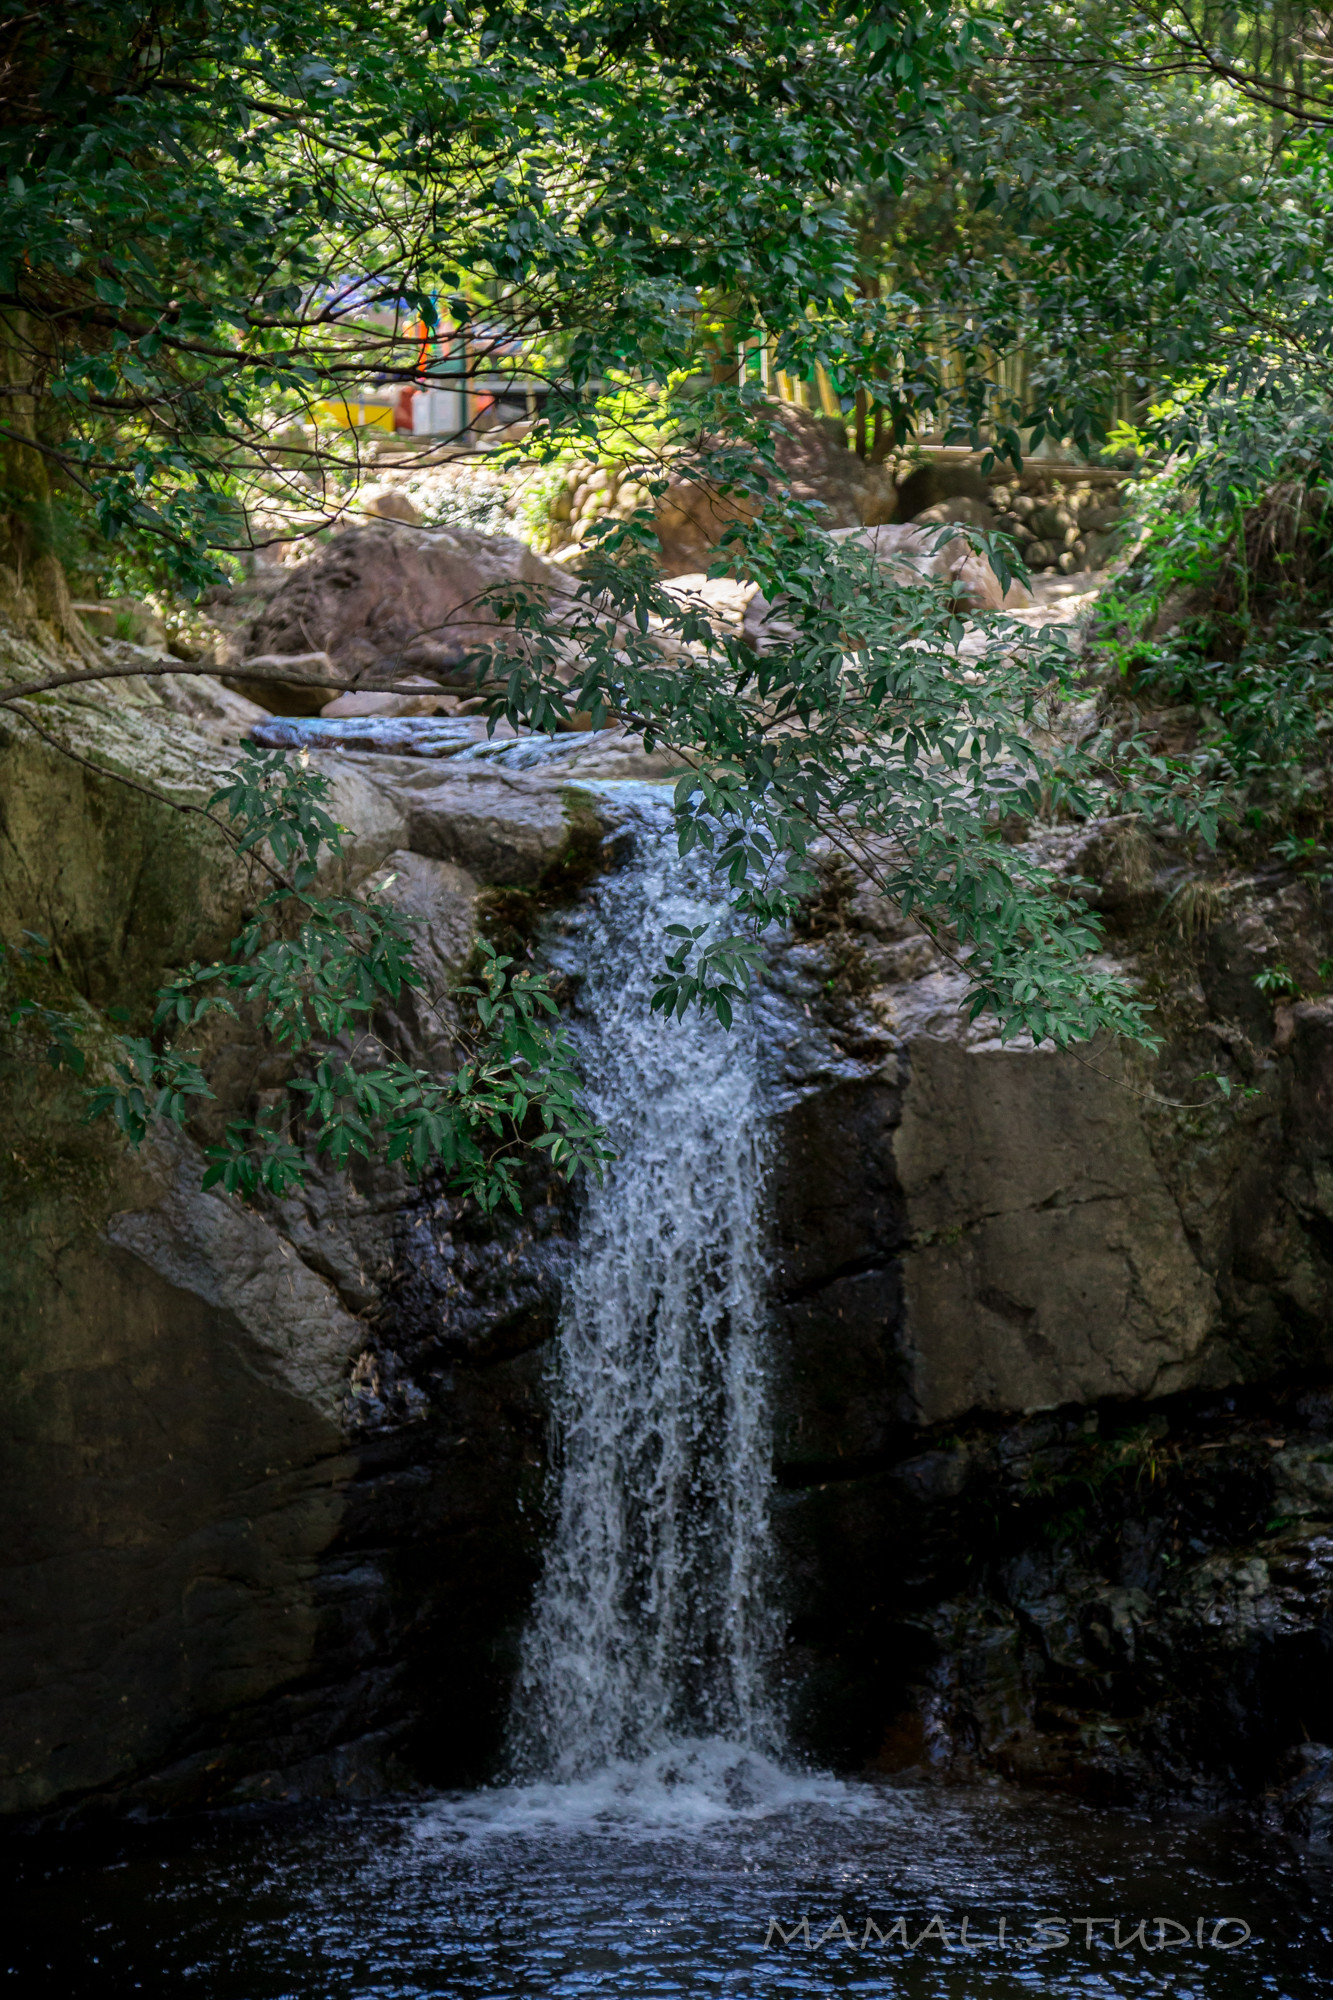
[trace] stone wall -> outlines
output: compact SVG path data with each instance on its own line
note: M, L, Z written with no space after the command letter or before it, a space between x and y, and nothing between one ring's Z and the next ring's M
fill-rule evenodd
M960 980L929 942L836 872L805 936L778 957L769 998L780 1133L776 1164L779 1534L785 1555L797 1735L821 1756L925 1775L990 1768L1137 1801L1171 1795L1215 1801L1275 1780L1290 1746L1333 1725L1317 1686L1333 1665L1333 1493L1319 1485L1333 1403L1318 1387L1333 1377L1333 1240L1325 1217L1333 1178L1333 1005L1317 1000L1274 1007L1254 979L1273 960L1315 968L1327 948L1326 917L1308 890L1272 874L1235 881L1228 910L1192 941L1163 931L1159 910L1178 881L1178 858L1165 850L1129 905L1102 861L1111 942L1152 985L1167 1041L1155 1062L1099 1047L1062 1054L1002 1046L959 1014ZM1069 866L1095 878L1107 837L1089 829L1070 845Z

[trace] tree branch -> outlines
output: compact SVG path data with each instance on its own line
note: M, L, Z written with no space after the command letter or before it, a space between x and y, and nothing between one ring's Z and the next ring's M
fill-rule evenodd
M268 667L252 667L244 662L223 666L208 666L197 663L155 661L144 665L103 667L51 675L0 694L0 707L11 707L35 695L78 684L108 680L181 675L222 679L242 679L279 685L302 685L314 688L331 688L346 692L367 692L364 683L303 672L286 672ZM419 681L404 683L395 681L374 687L373 692L402 692L419 696L423 691Z

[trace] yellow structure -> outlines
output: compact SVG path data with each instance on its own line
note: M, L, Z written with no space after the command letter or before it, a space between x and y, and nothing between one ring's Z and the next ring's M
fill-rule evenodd
M335 399L313 404L310 414L316 425L327 425L342 429L356 429L372 427L394 430L395 403L366 399L353 400Z

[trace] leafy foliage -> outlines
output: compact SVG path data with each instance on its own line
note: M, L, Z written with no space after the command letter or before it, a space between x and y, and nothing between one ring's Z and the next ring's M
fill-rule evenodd
M135 1149L144 1141L154 1120L164 1119L183 1127L191 1110L190 1100L212 1096L197 1062L168 1050L156 1050L150 1040L122 1035L116 1038L118 1053L110 1063L114 1082L91 1091L88 1114L90 1121L109 1114Z
M88 502L103 537L156 531L186 582L216 574L210 551L248 541L242 500L258 475L310 502L309 463L292 464L289 419L374 377L411 383L433 341L433 365L465 376L537 368L561 389L562 418L578 428L585 392L616 366L667 374L696 360L702 301L724 292L745 321L785 325L847 292L850 274L837 191L849 179L899 176L922 110L959 61L959 28L944 8L916 0L891 14L847 0L732 10L708 0L682 11L596 1L434 5L417 0L274 0L262 13L180 0L80 0L42 20L6 0L10 120L0 142L0 319L44 456ZM348 467L348 455L329 449L314 459L315 487ZM26 436L19 405L7 433Z
M71 0L53 20L3 0L10 118L0 141L0 318L16 397L5 434L34 440L70 501L112 546L156 533L186 581L214 575L217 551L246 544L255 483L302 505L339 498L359 448L292 434L290 421L374 378L407 385L429 368L454 380L519 373L549 384L550 442L590 445L618 417L592 408L606 383L630 400L667 384L743 377L746 343L768 342L773 365L800 380L823 368L845 406L859 397L900 441L925 423L1014 455L1050 436L1096 445L1127 389L1141 410L1166 387L1202 373L1220 392L1295 397L1329 355L1329 104L1300 43L1324 17L1274 20L1267 83L1253 69L1253 17L1122 0L1036 10L1023 1L797 0L795 5L622 6L620 0L272 1L261 14L185 0Z
M1220 803L1272 768L1292 684L1322 674L1319 634L1269 675L1243 642L1209 683L1227 742L1173 758L1132 735L1071 746L1062 733L1078 677L1059 649L822 535L810 512L774 503L771 426L753 372L761 342L769 371L824 376L886 443L927 426L1017 459L1049 436L1096 448L1128 390L1138 412L1167 386L1142 434L1195 454L1220 409L1317 410L1330 341L1328 151L1315 111L1274 145L1273 105L1239 72L1221 92L1213 40L1135 3L1037 11L1014 0L908 0L622 6L621 0L274 0L260 13L181 0L74 0L51 22L2 0L14 112L0 142L0 342L9 394L6 519L69 502L110 546L158 538L177 580L195 588L253 536L257 500L337 501L360 450L291 426L365 381L522 372L550 389L529 456L642 450L649 493L692 477L738 515L718 564L758 583L774 614L764 646L721 635L658 588L648 512L598 531L573 608L518 588L494 600L513 627L474 663L514 724L551 731L576 711L622 719L689 765L674 797L679 842L712 854L733 903L721 934L671 938L653 1004L729 1014L748 989L765 928L791 914L817 841L851 858L967 968L970 1006L1040 1040L1150 1034L1142 1007L1096 964L1097 918L1005 828L1058 812L1134 811L1212 839ZM497 1134L536 1118L555 1154L594 1159L595 1138L579 1127L567 1054L529 975L491 960L478 990L478 1043L445 1092L366 1052L374 1009L413 982L410 934L388 903L316 894L317 856L339 842L311 773L253 757L220 799L275 879L224 962L189 967L164 989L149 1042L123 1046L109 1110L129 1129L192 1098L168 1042L222 1009L257 1008L279 1045L312 1063L300 1122L314 1149L342 1162L371 1146L496 1187ZM266 1125L231 1132L213 1164L224 1186L282 1188L299 1176L302 1145ZM1232 425L1234 465L1197 491L1199 517L1222 520L1257 489L1255 437ZM1003 539L976 538L1003 581L1012 571Z
M1333 621L1328 565L1333 525L1320 463L1321 422L1308 404L1298 413L1243 401L1213 413L1202 439L1138 488L1138 541L1123 574L1098 606L1100 647L1138 703L1185 706L1197 716L1197 765L1209 769L1232 820L1267 830L1275 851L1295 867L1318 857L1319 834L1289 829L1304 816L1326 811Z
M487 1212L503 1201L520 1206L515 1150L520 1138L566 1175L600 1168L610 1156L582 1108L574 1051L544 976L480 942L478 980L440 998L471 1008L472 1022L461 1034L458 1067L444 1077L418 1068L383 1047L369 1025L375 1007L425 983L413 957L411 921L381 894L361 898L319 894L316 871L322 852L342 853L342 832L325 807L329 781L303 763L248 746L233 779L209 803L228 806L243 852L261 853L277 881L235 938L227 959L187 967L158 991L151 1038L115 1033L105 1039L109 1080L90 1087L88 1118L111 1117L134 1148L159 1120L183 1127L199 1100L213 1097L197 1053L177 1049L167 1038L217 1012L249 1011L279 1046L308 1059L312 1073L290 1079L294 1104L284 1124L269 1116L231 1121L221 1142L207 1148L204 1183L250 1199L261 1191L278 1198L304 1182L321 1156L341 1170L356 1156L400 1163L414 1176L437 1171ZM84 1076L90 1019L17 996L9 1008L10 1027L38 1027L49 1039L48 1060ZM18 967L41 965L51 954L44 940L31 938L9 954Z
M1076 748L1059 728L1062 708L1077 697L1077 664L1058 641L1035 635L1003 614L971 611L964 583L941 587L853 542L835 543L789 505L765 504L762 469L720 449L716 484L734 494L747 487L752 516L733 527L715 567L756 578L779 607L763 645L714 630L707 617L663 592L652 561L647 514L596 530L573 610L521 585L494 594L515 628L475 655L478 678L504 686L492 705L515 722L553 730L576 711L619 716L646 741L675 748L689 767L674 787L675 820L681 850L704 849L727 884L737 928L725 937L677 930L652 1004L670 1014L697 1003L726 1019L750 985L764 929L788 918L813 883L808 860L815 842L825 843L927 926L968 971L971 1011L994 1010L1004 1033L1068 1042L1105 1030L1148 1039L1144 1013L1115 977L1088 964L1099 938L1097 920L1067 883L1057 882L1032 850L1005 840L1005 825L1058 810L1151 812L1210 839L1215 833L1215 798L1189 763L1103 742ZM1000 538L974 536L1006 578L1016 560Z

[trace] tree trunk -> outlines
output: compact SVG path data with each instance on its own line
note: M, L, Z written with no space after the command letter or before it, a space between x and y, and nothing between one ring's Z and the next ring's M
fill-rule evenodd
M0 564L6 573L0 580L4 612L22 627L45 626L59 649L70 650L94 664L96 651L72 606L67 580L56 549L51 485L47 465L39 444L36 387L42 363L40 339L29 315L18 310L0 315L0 380L6 389L0 423Z

